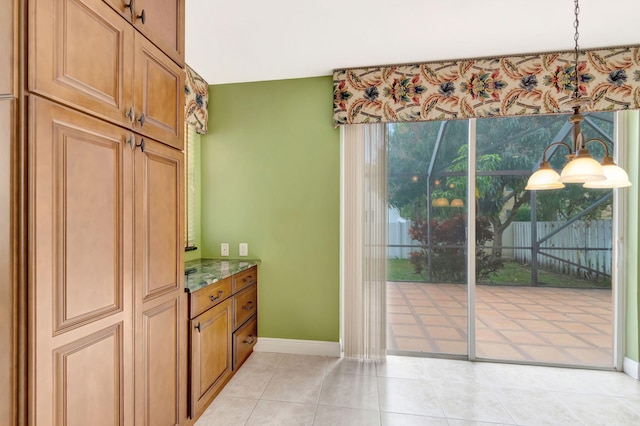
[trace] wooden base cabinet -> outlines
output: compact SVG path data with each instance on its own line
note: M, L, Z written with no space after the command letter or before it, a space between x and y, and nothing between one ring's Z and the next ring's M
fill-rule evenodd
M226 299L216 306L199 315L190 321L191 337L191 397L190 416L194 418L202 413L214 397L230 379L232 372L232 358L231 360L233 307L230 299Z
M190 416L193 421L198 418L251 353L257 341L257 266L210 285L190 294L190 387Z

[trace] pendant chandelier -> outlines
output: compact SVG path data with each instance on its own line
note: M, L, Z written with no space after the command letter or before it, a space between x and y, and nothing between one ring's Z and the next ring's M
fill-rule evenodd
M573 114L568 120L573 126L573 147L563 142L555 142L546 147L543 153L542 160L537 171L530 176L525 190L547 190L563 188L565 183L583 183L584 188L616 188L630 186L631 183L626 172L615 164L610 154L608 145L602 140L595 138L585 140L581 132L580 123L585 119L580 112L581 106L591 103L591 99L580 95L579 86L579 64L578 60L579 50L578 40L579 36L578 28L579 24L579 7L578 0L574 0L575 6L574 10L575 16L574 26L575 30L574 39L575 43L574 54L575 59L574 68L574 89L571 99L565 104L573 110ZM570 153L566 156L568 161L563 168L560 174L552 169L547 159L547 153L553 147L566 147ZM604 148L605 153L602 163L598 163L591 155L586 145L592 142L600 143Z

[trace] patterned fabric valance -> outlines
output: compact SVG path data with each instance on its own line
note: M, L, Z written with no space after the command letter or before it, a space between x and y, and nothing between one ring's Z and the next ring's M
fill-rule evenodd
M574 89L575 56L573 52L552 53L388 66L334 70L334 125L376 122L397 122L441 120L567 112L561 109L561 104L569 99ZM640 108L640 46L632 46L583 51L580 56L578 69L580 93L592 98L592 104L584 107L583 112Z
M192 124L196 127L196 132L200 134L206 134L208 130L208 84L203 78L187 65L185 71L186 71L185 88L185 120L188 124Z

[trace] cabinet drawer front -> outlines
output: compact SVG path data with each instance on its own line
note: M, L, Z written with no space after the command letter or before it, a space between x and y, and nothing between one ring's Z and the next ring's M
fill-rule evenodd
M236 371L244 362L252 352L257 340L257 316L255 316L233 334L233 370Z
M254 285L234 295L234 329L242 324L257 311L257 285Z
M193 318L226 299L231 295L231 278L227 278L217 283L212 284L202 289L197 291L191 295L191 301L190 318Z
M244 288L245 288L257 282L257 267L253 267L235 275L233 281L233 293L237 292Z

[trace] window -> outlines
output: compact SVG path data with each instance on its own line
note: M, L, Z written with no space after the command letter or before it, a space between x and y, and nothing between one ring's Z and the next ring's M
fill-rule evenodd
M185 213L185 228L184 232L185 244L185 251L189 251L196 250L195 241L195 145L196 133L195 126L191 124L185 123Z

